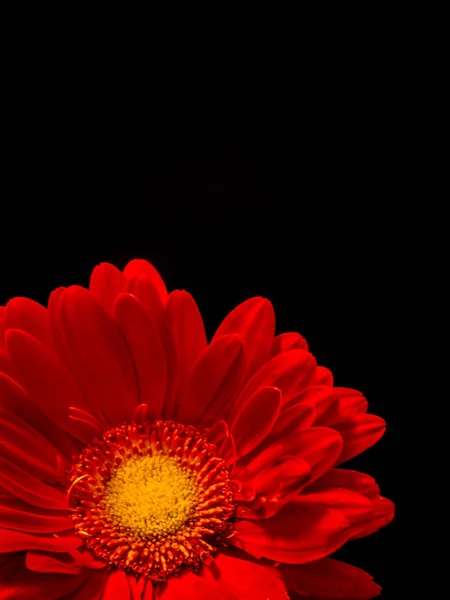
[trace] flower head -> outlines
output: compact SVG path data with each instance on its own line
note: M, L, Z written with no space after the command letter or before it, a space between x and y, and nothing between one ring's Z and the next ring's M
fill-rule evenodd
M317 365L304 339L297 333L275 334L274 310L268 300L253 297L230 312L208 344L198 306L186 291L168 292L157 270L145 260L132 260L122 272L107 263L94 268L88 290L78 286L54 290L46 308L26 298L13 298L0 313L0 585L7 598L32 598L38 600L173 600L180 598L239 600L280 600L306 596L311 599L376 597L380 589L365 572L328 557L348 540L368 535L388 523L393 517L393 504L380 495L378 486L370 476L339 466L376 442L385 431L384 419L367 413L367 401L358 391L334 386L330 370Z

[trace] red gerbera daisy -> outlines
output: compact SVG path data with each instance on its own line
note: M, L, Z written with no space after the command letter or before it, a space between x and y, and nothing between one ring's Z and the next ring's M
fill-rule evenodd
M348 540L370 534L393 519L393 503L379 495L378 485L368 475L337 467L376 442L385 431L384 419L366 413L368 403L358 391L333 386L331 371L317 365L304 340L297 332L274 336L275 321L271 304L263 298L251 298L230 312L208 344L198 308L189 293L177 290L169 294L155 267L142 260L132 260L122 272L107 263L93 270L89 290L76 286L52 292L47 309L26 298L14 298L0 312L0 600L176 600L180 599L275 600L307 596L310 600L333 598L373 599L381 590L364 571L327 557Z

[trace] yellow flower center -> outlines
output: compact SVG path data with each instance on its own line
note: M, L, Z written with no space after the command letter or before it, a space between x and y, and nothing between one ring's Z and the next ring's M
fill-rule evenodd
M73 465L68 478L68 501L75 530L88 549L110 566L121 568L157 581L162 581L183 567L194 570L209 562L218 545L223 544L233 535L234 502L228 468L224 460L216 455L217 448L194 428L168 421L125 424L106 432L102 439L94 441L84 449Z
M127 527L142 537L158 538L178 532L193 513L197 503L197 487L191 472L180 467L176 459L161 455L134 457L125 462L113 472L105 491L105 505L109 516L122 526Z

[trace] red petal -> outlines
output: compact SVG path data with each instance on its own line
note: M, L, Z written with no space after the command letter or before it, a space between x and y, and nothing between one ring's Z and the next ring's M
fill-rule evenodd
M297 439L294 445L295 452L288 451L289 454L293 454L300 457L310 465L311 469L311 482L318 478L335 464L341 452L342 446L342 439L332 429L317 427L309 429L302 430L297 433Z
M314 505L332 508L341 511L349 521L351 523L363 515L367 515L372 510L372 503L368 498L363 495L353 491L340 488L328 487L324 487L320 490L308 493L304 491L297 497L296 502L300 505Z
M221 553L215 557L214 562L197 574L187 572L177 577L170 578L167 583L161 585L157 597L166 600L209 600L213 598L220 600L274 600L287 600L287 596L285 586L273 568L256 564L249 560L245 560Z
M275 442L260 454L254 457L244 469L240 470L240 462L237 466L235 478L239 481L244 482L244 488L248 487L264 494L269 502L263 498L264 505L260 507L258 502L250 507L251 513L240 511L240 515L249 518L267 518L279 511L286 503L291 501L309 482L317 479L334 464L341 452L342 444L339 434L332 429L324 428L313 428L298 431L285 438ZM298 475L294 479L289 472L290 468L294 469L294 474L299 469ZM273 486L270 490L269 483Z
M314 403L316 414L315 425L320 426L329 426L329 424L340 418L339 405L339 398L335 392L335 388L328 386L311 386L303 395L298 398L297 402L310 402Z
M325 558L305 565L281 565L279 569L289 589L302 595L308 596L312 595L329 599L368 600L377 597L382 589L375 583L370 575L358 568L333 559Z
M315 420L315 408L313 402L301 402L301 403L293 405L285 410L282 410L273 428L268 441L274 441L285 437L298 430L309 428Z
M367 411L368 406L368 402L361 392L352 389L340 387L333 388L339 398L340 410L340 415L354 415L364 413Z
M127 282L126 291L137 298L153 322L157 324L159 333L162 334L162 329L165 319L165 302L163 302L157 290L153 285L151 281L143 277L135 276Z
M317 381L316 384L308 389L298 398L297 402L303 402L307 401L314 402L316 410L316 419L315 424L333 427L338 423L353 415L357 415L366 412L367 408L367 401L362 394L358 391L346 388L338 388L325 385L317 385ZM294 399L290 402L294 403Z
M102 600L131 600L130 595L130 589L125 571L121 569L110 571L107 575L102 596Z
M21 330L8 330L6 334L6 345L9 357L17 370L20 383L27 391L31 399L48 418L57 426L86 444L90 443L92 437L79 422L72 421L69 416L69 406L86 405L69 373L54 353L35 338Z
M5 320L5 308L4 306L0 306L0 354L4 349L4 334L6 329Z
M60 477L60 472L58 468L58 451L51 443L29 425L23 421L17 416L0 408L0 430L2 436L0 442L0 453L18 466L26 471L30 471L38 478L45 482L52 483L56 483Z
M59 600L80 587L85 581L89 574L89 570L85 570L79 575L55 574L50 574L36 573L27 569L24 563L24 557L20 556L9 562L0 569L0 579L2 586L0 594L1 600L16 600L20 599L47 600Z
M221 417L213 413L219 409L224 410L233 395L242 374L240 367L243 342L237 335L232 334L218 338L203 350L194 366L187 385L186 393L179 408L177 418L178 422L196 425L201 420L210 419L210 423L214 420Z
M150 581L150 583L146 585L145 591L141 597L137 597L136 600L155 600L157 599L156 592L154 589L153 585ZM133 600L135 600L134 597Z
M19 500L3 498L0 503L0 526L9 529L31 533L52 533L69 530L73 528L73 522L66 512L41 509L37 507L33 507Z
M49 535L33 535L29 533L7 529L0 529L0 553L16 552L20 552L28 550L32 550L52 552L66 552L65 547L61 544L59 539Z
M246 376L252 375L264 362L268 358L272 342L275 329L275 317L273 307L269 301L260 297L254 297L242 303L227 315L215 334L212 341L214 341L224 335L231 334L238 334L244 341L246 350L247 360Z
M124 338L116 322L102 308L88 291L78 286L73 286L62 292L59 301L60 311L59 318L65 339L67 355L77 381L94 406L102 409L113 425L118 425L129 418L137 406L137 390L133 364Z
M277 493L283 495L288 488L295 482L296 486L303 486L305 482L311 477L311 470L309 465L301 458L287 455L281 458L274 467L262 470L249 480L250 485L257 491L268 496L272 493Z
M7 353L2 350L0 350L0 375L5 374L11 376L13 376L13 368L6 354Z
M166 387L166 362L164 350L156 326L149 317L138 300L129 294L122 294L117 299L114 306L114 313L118 322L127 341L136 371L138 386L138 403L147 404L149 409L148 415L150 419L157 419L161 417Z
M149 263L148 261L140 259L134 259L129 262L124 269L123 273L128 280L136 276L140 276L149 280L159 295L163 303L165 303L168 295L166 287L160 275L154 266Z
M79 574L83 570L78 566L77 566L73 558L66 554L54 555L37 551L28 551L26 555L26 567L32 571L43 573L52 573Z
M358 492L373 500L378 496L380 492L379 487L374 479L370 476L356 471L339 468L332 468L310 487L309 486L304 490L308 492L312 489L316 490L321 489L322 486L327 486L344 488Z
M279 415L282 401L280 389L271 387L266 387L258 390L238 411L235 418L230 427L236 446L238 458L244 456L259 445L267 436L271 431Z
M215 600L236 600L235 597L215 582L205 579L204 573L199 574L195 574L191 572L186 572L179 576L170 578L166 584L159 584L156 598L164 600L211 600L212 597Z
M305 461L296 457L287 456L281 459L277 465L271 468L264 468L248 480L241 481L241 474L234 481L240 490L235 494L236 499L251 502L249 505L237 507L237 516L247 519L255 519L268 518L274 515L286 504L295 498L311 476L311 469Z
M19 329L28 333L37 339L46 346L51 348L53 344L51 337L49 317L47 309L35 302L26 298L17 297L7 303L5 314L5 323L6 329Z
M276 387L281 390L283 397L283 403L287 404L291 398L299 392L308 382L315 369L315 360L313 356L304 350L292 350L275 357L268 362L259 369L246 385L239 398L235 404L238 405L245 401L260 387L271 386Z
M257 564L248 560L243 560L239 558L221 553L216 558L209 568L215 581L215 585L224 589L230 596L233 600L277 600L287 600L286 588L276 570L269 567ZM211 597L216 597L214 591Z
M102 594L107 573L106 571L89 571L88 577L72 598L69 600L100 600Z
M229 429L227 423L223 420L219 420L214 423L210 428L204 430L203 434L205 435L208 442L217 446L224 441L225 438L229 437Z
M95 267L91 275L89 289L98 302L109 312L110 312L117 296L124 291L126 284L126 277L114 266L108 263L102 263Z
M170 399L165 405L165 418L174 418L175 404L178 404L186 387L189 376L194 365L201 352L205 349L207 343L205 331L201 315L196 303L190 294L185 291L176 290L169 295L167 306L167 316L168 326L175 355L174 360L176 364L176 379L174 383ZM175 378L175 373L171 373L171 377Z
M282 456L293 456L303 459L311 468L311 482L317 479L325 472L334 465L341 452L342 446L342 440L339 434L332 429L320 427L306 429L302 429L293 433L285 438L282 438L273 443L269 448L258 456L254 457L242 473L257 472L264 466L275 465Z
M130 590L131 600L153 600L153 584L152 580L141 577L138 574L137 578L134 574L127 573L127 577Z
M275 466L283 456L294 456L302 459L310 465L312 473L312 480L316 479L332 467L339 456L342 448L342 440L337 432L331 429L322 427L316 427L308 429L302 429L293 433L285 438L280 438L260 454L252 456L245 468L239 474L239 478L243 477L247 478L251 474L256 474L264 467Z
M389 500L379 495L373 502L371 511L363 515L353 525L349 533L353 539L367 536L377 531L391 522L395 514L395 505Z
M274 337L271 349L270 356L273 357L284 352L295 349L302 349L308 351L308 345L305 339L299 334L295 332L287 332Z
M322 366L318 366L313 380L313 385L323 385L332 386L334 381L333 376L331 372L328 368Z
M107 566L105 562L97 559L91 551L83 547L81 539L73 530L62 533L54 533L53 536L58 540L58 544L69 554L73 557L78 565L87 567L96 570L103 569Z
M80 445L72 437L54 424L38 407L30 398L25 389L7 375L0 373L0 406L19 418L20 422L24 422L36 432L40 431L40 436L53 445L55 449L61 453L62 457L71 460L72 456L80 452Z
M32 471L30 472L25 471L8 461L0 457L0 484L14 496L34 506L42 508L57 510L66 510L67 506L65 495L60 491L45 484L35 477Z
M360 512L349 513L350 506L342 506L341 509L351 521L352 525L348 532L349 538L354 538L366 536L387 525L394 518L394 506L392 502L379 495L379 488L374 479L367 475L352 470L340 469L332 469L326 473L317 481L310 486L306 486L300 498L303 499L311 494L313 499L325 492L327 497L329 490L339 488L344 492L351 502L351 498L348 494L359 496L366 497L366 506L360 505ZM329 506L338 507L332 500L325 500Z
M263 557L276 561L299 564L319 559L331 553L344 544L347 539L345 531L349 524L346 518L338 511L328 509L318 506L311 506L305 507L291 502L274 516L266 520L250 521L238 521L235 526L236 535L229 542L259 559Z
M342 453L337 464L340 464L359 454L376 443L381 438L385 431L386 425L385 420L378 416L369 414L361 414L349 418L338 424L333 424L333 428L337 430L343 438L344 442Z

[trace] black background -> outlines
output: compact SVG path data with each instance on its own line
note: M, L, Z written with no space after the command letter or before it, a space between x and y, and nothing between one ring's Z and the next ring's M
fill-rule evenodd
M371 102L342 106L331 113L324 106L309 107L299 128L260 114L251 129L220 114L199 125L194 119L187 125L161 123L156 114L150 119L107 124L73 114L50 116L32 115L13 123L7 141L2 190L0 253L1 269L0 304L15 296L28 296L45 304L52 288L75 283L87 286L93 265L105 260L122 268L133 256L148 259L159 269L169 289L186 288L197 300L210 336L229 309L255 294L271 299L277 313L277 332L298 331L306 337L319 362L332 370L337 384L361 390L369 400L369 410L387 420L387 432L379 443L348 465L374 475L384 494L402 507L399 451L402 414L406 405L398 372L404 345L400 324L408 249L400 241L403 218L398 202L402 175L393 114L373 97ZM384 589L383 598L398 598L403 586L398 560L401 511L392 525L367 539L350 542L338 556L367 570Z

